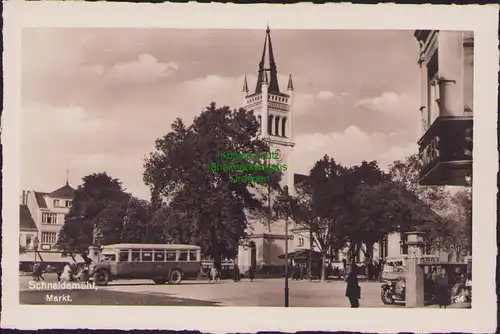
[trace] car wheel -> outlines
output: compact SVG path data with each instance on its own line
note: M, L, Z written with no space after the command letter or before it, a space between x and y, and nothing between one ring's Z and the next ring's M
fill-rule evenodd
M100 270L94 274L94 281L96 285L101 286L107 285L109 282L109 274L108 272L104 270Z
M171 271L170 276L169 283L174 284L179 284L182 280L182 274L180 270L176 269L175 269Z

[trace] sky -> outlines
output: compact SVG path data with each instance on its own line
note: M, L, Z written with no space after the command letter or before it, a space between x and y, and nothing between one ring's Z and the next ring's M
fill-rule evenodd
M144 157L153 150L154 141L169 132L171 123L179 116L188 124L212 101L235 108L241 107L241 91L245 74L251 91L254 87L265 36L265 27L261 30L130 29L106 28L24 28L22 43L21 180L22 189L51 192L65 184L68 170L70 184L76 187L87 174L102 172L120 179L127 190L139 198L150 199L149 191L142 181ZM384 170L394 161L416 153L419 130L420 80L418 63L419 49L411 31L313 30L274 30L270 29L281 89L285 90L289 73L293 78L295 93L295 150L290 169L297 173L307 173L317 160L327 154L346 166L376 159Z

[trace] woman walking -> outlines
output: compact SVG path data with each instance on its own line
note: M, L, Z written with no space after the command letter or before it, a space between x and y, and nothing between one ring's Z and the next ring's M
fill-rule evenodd
M71 274L71 268L69 263L65 263L67 264L65 265L62 273L60 277L60 280L63 282L69 282L71 278L70 276Z
M358 268L354 262L351 267L351 269L347 277L347 279L346 298L347 296L351 305L351 308L359 308L359 300L361 296L361 291L358 280Z
M443 267L440 272L436 278L436 297L439 308L447 308L447 307L450 303L449 279L445 268Z

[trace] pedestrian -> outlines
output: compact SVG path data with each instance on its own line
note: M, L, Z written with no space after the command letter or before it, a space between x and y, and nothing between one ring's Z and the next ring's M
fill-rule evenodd
M305 267L304 265L300 265L300 272L299 279L302 280L304 279L305 271Z
M42 266L39 264L38 263L37 270L36 274L38 278L38 280L42 279L40 280L44 281L43 272Z
M233 271L233 278L234 282L239 282L240 280L240 271L238 266L236 265L235 264Z
M439 306L439 308L447 308L447 307L450 303L450 297L449 278L445 268L443 267L442 267L439 274L437 275L436 280L436 300Z
M32 276L34 280L34 281L38 281L39 279L38 274L37 276L38 272L38 265L39 267L38 263L34 263L32 269Z
M63 271L60 277L60 280L64 282L69 282L71 277L71 268L69 263L66 263L66 264L63 269Z
M352 308L359 308L359 300L361 296L361 289L359 285L358 278L358 267L354 262L351 266L350 272L347 277L346 298L347 296Z
M215 283L220 281L219 278L219 276L217 268L214 265L211 269L210 274L210 278L209 282Z
M255 270L253 266L250 266L248 272L250 282L253 282L255 275Z

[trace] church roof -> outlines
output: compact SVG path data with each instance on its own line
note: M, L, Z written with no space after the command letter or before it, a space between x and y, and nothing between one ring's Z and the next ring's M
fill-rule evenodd
M28 230L37 231L37 227L33 219L28 207L25 205L20 205L20 221L19 219L20 226L20 230Z
M262 89L262 85L263 81L267 81L269 85L268 89L269 93L280 93L280 88L279 88L277 67L275 62L274 55L270 33L269 27L267 27L263 50L261 60L259 64L259 69L256 86L255 93L261 93Z
M66 183L64 186L56 190L49 194L49 197L55 198L72 199L73 199L75 191L75 189L68 185L70 184Z

